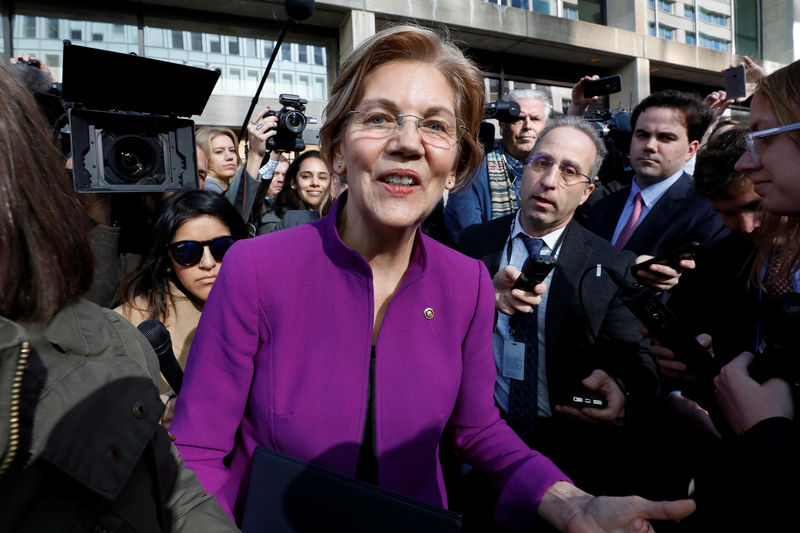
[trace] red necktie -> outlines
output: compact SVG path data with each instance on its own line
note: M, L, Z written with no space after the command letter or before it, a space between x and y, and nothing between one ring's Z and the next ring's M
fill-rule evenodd
M615 244L616 249L622 250L635 230L640 219L643 205L643 201L640 193L637 193L634 199L634 208L632 213L619 235Z

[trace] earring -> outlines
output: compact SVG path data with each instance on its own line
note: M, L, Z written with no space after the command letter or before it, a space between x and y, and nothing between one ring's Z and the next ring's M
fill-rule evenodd
M169 274L171 274L173 271L172 267L166 267L166 272Z
M342 167L342 163L340 163L342 162L338 163L337 167L340 168Z

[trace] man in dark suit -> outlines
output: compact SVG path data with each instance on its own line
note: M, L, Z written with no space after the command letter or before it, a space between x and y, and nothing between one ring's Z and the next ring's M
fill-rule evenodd
M633 110L631 122L634 126L630 150L630 162L636 174L632 183L597 203L592 209L587 224L590 229L622 250L630 250L638 254L657 255L692 241L706 242L723 235L726 231L708 199L695 195L691 179L682 169L696 152L700 141L712 118L711 110L696 96L673 90L667 90L649 95Z
M646 403L657 394L657 378L647 343L639 331L639 323L618 298L618 289L606 273L595 274L597 264L625 275L635 258L632 253L622 253L572 220L576 208L588 199L606 148L590 124L569 116L551 121L543 131L525 164L520 193L520 209L514 214L467 228L460 239L461 251L484 261L494 277L498 312L495 328L495 355L497 366L495 398L510 425L525 440L550 456L573 479L605 494L631 489L631 452L624 429L633 403ZM555 268L532 293L511 288L530 252L527 244L535 240L535 252L556 256ZM567 401L576 394L593 395L607 402L605 408L573 407Z

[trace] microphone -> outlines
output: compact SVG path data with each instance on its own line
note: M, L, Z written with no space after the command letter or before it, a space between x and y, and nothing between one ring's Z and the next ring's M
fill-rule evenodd
M176 394L179 394L182 384L183 372L174 355L170 335L164 324L157 320L147 320L139 324L138 328L148 341L153 348L158 358L161 373L167 382Z
M295 21L301 21L309 18L313 13L315 5L314 0L285 0L285 9L288 16Z

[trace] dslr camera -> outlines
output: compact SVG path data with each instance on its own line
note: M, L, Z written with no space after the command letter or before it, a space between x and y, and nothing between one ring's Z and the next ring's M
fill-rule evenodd
M308 124L316 124L316 118L308 117L304 114L308 100L293 94L280 94L279 101L283 107L277 112L271 110L264 114L263 117L278 116L277 131L275 135L266 140L268 150L296 151L299 152L305 150L305 143L303 139L303 132Z
M486 120L494 119L502 123L506 123L515 122L519 117L520 111L520 107L518 103L514 101L502 100L488 103L483 119Z
M80 193L99 192L166 192L197 188L197 166L195 146L194 122L184 117L201 114L220 75L217 71L171 63L137 56L73 45L66 41L64 47L64 66L62 97L68 110L74 189ZM102 79L98 78L98 65L102 71Z

